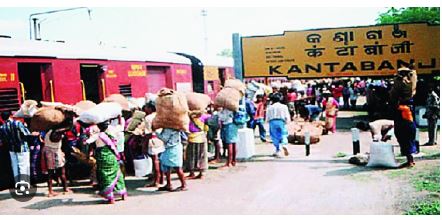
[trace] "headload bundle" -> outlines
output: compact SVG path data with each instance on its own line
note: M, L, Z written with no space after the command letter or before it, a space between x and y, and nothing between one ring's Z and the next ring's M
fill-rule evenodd
M186 98L188 103L189 109L189 110L194 111L204 111L207 107L210 104L211 100L209 96L205 94L198 93L192 92L194 93L186 93Z
M232 111L238 111L239 109L239 103L242 97L241 93L237 90L232 88L223 88L217 95L215 99L215 105L225 108Z
M152 102L150 101L155 102L158 96L157 95L157 94L150 93L146 93L145 95L145 99L146 103L150 102Z
M57 125L61 124L65 120L65 116L63 112L60 110L53 107L43 107L37 110L37 111L33 116L31 120L31 130L34 131L44 131L48 130Z
M123 110L130 111L129 104L127 98L120 94L113 94L105 98L103 102L110 103L114 102L119 104Z
M36 101L32 100L27 100L25 101L24 101L19 110L14 115L14 117L26 118L30 118L37 112L38 108L37 106L38 104Z
M84 101L81 101L75 104L74 106L76 109L76 113L79 115L83 112L88 110L96 106L97 105L93 102L88 100Z
M87 124L98 124L117 117L121 116L122 112L122 108L119 104L111 102L107 103L101 103L90 109L80 114L79 119L81 121Z
M188 113L189 109L186 97L185 95L181 93L167 88L162 88L158 93L158 97L156 100L156 109L157 111L156 116L153 121L153 127L158 128L170 128L178 130L182 130L187 131L189 126L190 118L189 120Z
M146 99L143 97L139 98L132 98L128 99L129 108L132 110L135 109L142 109L146 102Z
M243 95L245 95L246 88L245 84L241 81L237 79L230 79L225 81L224 88L232 88L238 90Z

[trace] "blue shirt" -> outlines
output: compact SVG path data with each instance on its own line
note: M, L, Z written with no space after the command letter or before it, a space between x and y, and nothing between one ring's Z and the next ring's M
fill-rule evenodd
M319 107L315 105L305 105L305 108L309 111L309 115L311 116L313 115L317 115L321 113L322 111L323 110Z
M22 122L10 119L8 119L5 124L3 124L0 128L0 139L4 145L8 146L10 152L16 152L18 153L29 152L29 147L25 137L30 135L30 131L26 128Z

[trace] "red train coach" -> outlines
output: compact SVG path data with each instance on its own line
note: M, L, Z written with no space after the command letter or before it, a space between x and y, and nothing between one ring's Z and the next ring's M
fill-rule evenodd
M204 79L204 84L205 88L204 93L209 95L213 100L216 96L216 94L220 91L222 86L223 86L225 81L229 79L234 79L235 77L233 66L233 59L226 57L213 57L203 61L204 67L203 73Z
M163 87L172 88L181 91L192 91L192 73L191 62L184 57L171 53L149 53L145 51L139 51L120 48L90 47L77 47L57 42L23 41L0 38L0 110L17 110L21 102L26 99L41 101L63 102L69 104L73 104L81 100L90 100L98 103L105 97L111 94L119 93L129 97L143 97L146 92L156 92Z

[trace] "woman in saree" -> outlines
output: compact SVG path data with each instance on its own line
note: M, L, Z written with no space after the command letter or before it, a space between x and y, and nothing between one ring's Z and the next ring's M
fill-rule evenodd
M114 194L120 195L123 201L127 197L127 193L124 180L124 176L122 173L118 162L120 155L118 152L116 145L116 141L107 131L109 123L108 122L104 122L97 125L100 131L100 132L93 135L86 141L89 144L95 142L96 146L95 155L97 168L97 172L96 172L98 184L99 194L107 200L109 204L115 204L115 199Z

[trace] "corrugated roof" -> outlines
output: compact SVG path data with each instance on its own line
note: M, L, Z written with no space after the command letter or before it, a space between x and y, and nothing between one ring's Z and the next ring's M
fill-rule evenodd
M181 56L172 53L122 48L112 48L104 46L77 46L66 43L41 41L19 40L4 38L0 38L0 56L8 56L12 57L17 56L42 57L54 57L62 59L99 59L108 60L131 61L143 61L172 63L187 64L191 64L190 60Z

